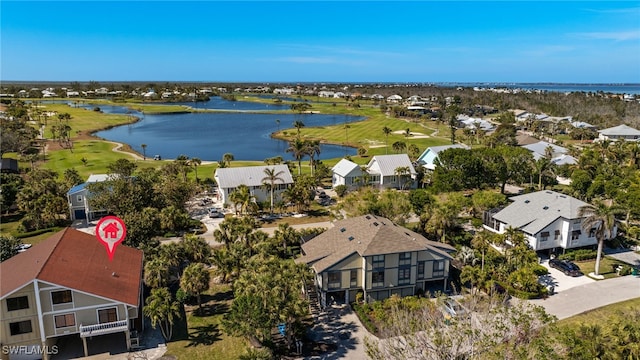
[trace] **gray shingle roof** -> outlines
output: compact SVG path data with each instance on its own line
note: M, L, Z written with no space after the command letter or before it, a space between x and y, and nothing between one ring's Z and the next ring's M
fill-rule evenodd
M255 166L247 167L225 168L218 168L215 174L215 178L220 188L234 188L243 184L247 186L261 186L263 183L262 179L266 177L265 169L275 168L275 172L276 174L282 171L282 174L278 176L283 179L285 184L289 184L293 183L293 179L287 165L270 165L266 166ZM281 183L280 181L276 181L276 183Z
M628 135L626 136L640 135L640 130L633 128L623 124L618 126L605 129L601 130L599 130L599 132L605 135Z
M566 148L556 145L544 141L540 141L535 143L522 146L522 147L527 149L535 154L538 154L544 156L545 154L546 148L550 146L553 150L554 155L566 154L568 151Z
M348 174L357 169L361 171L354 175L357 176L362 175L362 171L360 169L359 165L346 159L341 159L332 169L333 173L334 173L343 177L346 177Z
M578 214L578 209L588 204L580 200L567 195L547 190L511 197L510 199L514 202L493 216L493 218L505 223L509 226L520 229L529 234L536 234L557 219L561 217L567 219L579 219Z
M449 245L429 240L417 233L397 225L385 218L372 215L366 215L335 222L333 227L302 245L304 255L296 261L310 264L318 274L353 254L357 253L361 256L369 256L414 251L429 251L440 257L452 258L447 252L456 250Z
M395 175L395 170L399 167L409 167L411 175L415 175L416 172L407 154L396 154L392 155L380 155L374 156L368 165L368 168L371 168L374 163L378 164L380 170L380 174L384 176L391 176Z

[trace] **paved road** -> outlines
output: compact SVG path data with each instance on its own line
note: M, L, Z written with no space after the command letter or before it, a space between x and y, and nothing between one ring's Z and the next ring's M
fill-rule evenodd
M640 297L640 277L630 276L625 276L616 278L593 282L571 288L544 299L530 300L530 303L542 306L546 309L547 313L554 315L560 319L566 318L597 308L619 302Z

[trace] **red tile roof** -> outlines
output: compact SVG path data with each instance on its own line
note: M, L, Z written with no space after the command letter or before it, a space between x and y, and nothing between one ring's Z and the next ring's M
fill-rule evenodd
M52 283L61 286L137 306L140 296L140 289L142 280L143 254L140 250L122 245L116 248L113 261L109 261L108 255L102 243L97 240L95 236L69 228L66 228L28 250L0 263L0 297L4 297L35 279Z

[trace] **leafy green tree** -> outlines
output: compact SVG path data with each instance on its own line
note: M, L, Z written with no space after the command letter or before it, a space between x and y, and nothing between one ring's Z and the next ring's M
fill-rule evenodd
M436 202L436 198L424 189L414 189L409 192L409 200L412 206L414 212L419 215L427 208L433 206Z
M16 202L17 196L20 189L23 183L22 177L17 174L4 173L0 173L0 207L4 212L8 212L11 208Z
M210 285L210 274L209 272L202 263L193 263L188 266L185 269L180 280L180 287L189 295L197 297L198 305L200 312L202 309L201 294L209 289Z
M22 225L27 231L36 229L40 229L54 226L68 214L68 206L64 186L58 179L58 174L51 170L37 169L30 172L26 177L23 186L19 192L16 200L18 207L25 215L22 221Z
M211 254L211 247L204 238L191 234L185 234L182 240L181 244L184 250L185 258L191 262L207 264L209 261Z
M112 163L107 166L110 175L114 175L114 177L127 178L132 176L137 167L137 165L129 160L125 159L119 159Z
M0 263L18 254L18 247L22 244L22 240L15 238L12 236L0 235Z
M146 304L143 308L143 312L150 320L153 328L159 326L163 337L166 341L172 339L173 330L173 326L176 319L181 317L182 312L178 301L174 300L168 288L160 288L152 289L150 295L146 300Z
M265 341L268 337L271 324L265 303L259 294L246 294L235 297L231 305L230 311L223 316L222 325L226 333L235 336L242 336L260 341Z
M406 150L406 143L401 141L397 141L392 144L392 146L393 150L397 153L400 153Z

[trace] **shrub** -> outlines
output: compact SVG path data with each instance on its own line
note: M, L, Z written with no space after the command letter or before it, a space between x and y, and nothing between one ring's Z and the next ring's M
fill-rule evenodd
M371 321L368 315L368 311L366 310L370 307L366 304L357 304L353 303L352 306L359 318L361 322L369 332L374 333L378 332L376 327Z
M536 264L531 267L533 272L536 276L540 276L548 274L548 269L542 265Z
M347 186L345 185L339 185L334 188L334 191L335 189L337 195L341 198L346 194L347 190Z
M623 265L618 273L620 276L624 276L629 275L631 274L632 270L631 266L627 265Z

